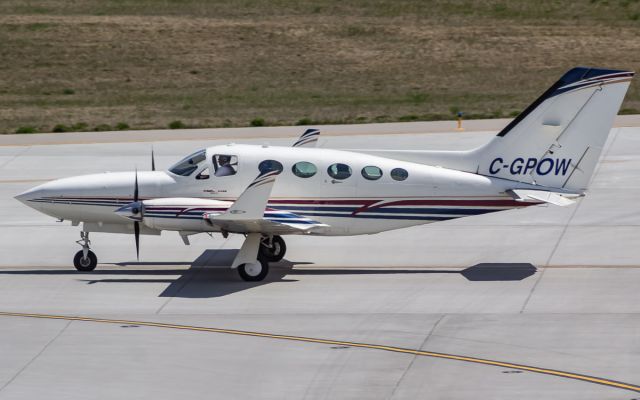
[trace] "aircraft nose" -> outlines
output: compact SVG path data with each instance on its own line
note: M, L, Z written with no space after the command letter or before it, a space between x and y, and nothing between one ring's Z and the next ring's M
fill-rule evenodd
M29 189L15 196L14 198L19 201L23 203L23 204L30 205L28 202L40 197L42 191L39 187L36 187Z
M44 205L44 203L49 196L57 195L58 193L55 186L58 181L51 181L40 185L27 190L13 197L16 198L15 199L32 208L40 210Z

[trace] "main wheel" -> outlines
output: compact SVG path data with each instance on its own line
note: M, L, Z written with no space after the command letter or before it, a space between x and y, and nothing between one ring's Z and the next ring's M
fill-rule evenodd
M285 242L281 236L276 235L272 238L270 247L267 240L263 241L260 246L260 254L267 260L271 262L277 262L283 259L285 255L286 251L286 246Z
M267 261L261 258L255 263L248 263L242 264L238 266L238 272L241 278L245 281L251 282L262 281L267 275L269 271L269 266Z
M86 272L91 271L95 269L97 265L97 259L96 254L89 250L85 259L82 249L76 253L74 257L74 264L75 268L79 271Z

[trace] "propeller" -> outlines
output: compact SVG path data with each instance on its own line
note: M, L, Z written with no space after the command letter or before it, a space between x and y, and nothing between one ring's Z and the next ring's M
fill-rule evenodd
M134 231L135 239L136 251L137 259L139 262L139 248L140 228L139 223L140 222L136 221L134 223Z
M137 168L136 167L135 173L134 192L134 202L138 202L139 193L138 182Z
M134 207L132 208L132 212L135 216L136 214L141 213L141 209L137 207L139 204L139 193L138 180L137 169L136 167L135 174L134 197ZM134 230L136 250L137 259L139 262L139 247L140 225L139 227L140 222L136 219L134 222Z
M136 167L135 174L133 200L132 202L121 207L115 210L115 214L134 222L134 232L135 238L136 254L139 261L140 235L140 223L144 217L144 203L139 198L139 193L138 172Z

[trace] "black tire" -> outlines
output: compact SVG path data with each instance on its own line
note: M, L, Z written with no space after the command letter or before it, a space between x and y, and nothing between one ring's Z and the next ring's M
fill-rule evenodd
M96 254L89 250L85 260L82 250L75 254L74 259L74 265L77 270L83 272L87 272L92 271L96 268L97 264L97 259Z
M262 243L261 242L260 249L260 253L267 261L272 262L277 262L283 259L286 253L287 248L284 240L281 236L275 235L277 236L273 236L272 243L272 247L269 247Z
M248 264L241 264L238 268L238 272L240 276L244 281L251 282L255 282L262 281L267 275L269 271L269 265L267 261L261 258L258 261L259 265L261 265L261 269L259 272L254 270L253 268L248 268Z

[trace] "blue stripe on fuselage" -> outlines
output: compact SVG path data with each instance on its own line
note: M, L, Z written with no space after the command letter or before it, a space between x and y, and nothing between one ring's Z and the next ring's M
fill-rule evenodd
M362 214L350 214L362 208L361 206L344 206L340 207L328 206L298 206L268 205L269 208L280 212L265 212L265 218L287 220L298 219L302 216L311 217L367 218L374 219L420 220L441 221L460 217L484 214L494 212L503 211L510 208L487 209L483 208L439 208L433 207L421 208L417 207L407 208L390 206L367 209L362 209ZM106 207L119 207L130 203L130 200L107 200L51 198L32 199L32 202L97 206ZM177 218L200 219L207 210L190 210L182 212L157 210L145 212L145 216L160 218ZM395 214L415 214L413 215L393 215Z

